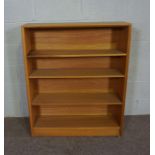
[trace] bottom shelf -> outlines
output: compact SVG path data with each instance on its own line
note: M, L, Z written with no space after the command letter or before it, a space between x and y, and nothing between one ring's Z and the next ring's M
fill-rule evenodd
M114 117L110 116L96 116L90 115L92 116L42 116L38 117L32 130L32 135L37 136L119 136L120 132L120 128L118 123Z

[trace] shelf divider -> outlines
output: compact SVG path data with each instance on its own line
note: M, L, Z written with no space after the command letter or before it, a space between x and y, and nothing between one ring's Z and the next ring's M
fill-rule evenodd
M36 69L38 70L34 70L30 75L29 78L104 78L109 77L113 78L118 77L124 77L124 76L119 70L113 69Z
M117 94L113 93L94 92L90 93L84 93L78 92L74 93L70 92L61 92L59 93L41 93L36 95L32 102L32 105L41 106L47 106L45 105L54 106L88 106L109 105L121 105L121 102Z
M61 57L63 58L64 57L94 57L111 56L126 56L126 53L116 49L106 49L104 50L34 50L30 51L29 56L28 54L28 58L52 58L59 57L57 58Z

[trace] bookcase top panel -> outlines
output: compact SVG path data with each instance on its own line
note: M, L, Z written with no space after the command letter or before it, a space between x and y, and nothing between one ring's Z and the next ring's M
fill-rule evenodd
M23 27L26 28L74 28L74 27L81 28L88 27L86 28L91 27L119 27L130 26L131 24L127 22L91 22L93 23L87 22L83 22L79 23L32 23L24 24Z

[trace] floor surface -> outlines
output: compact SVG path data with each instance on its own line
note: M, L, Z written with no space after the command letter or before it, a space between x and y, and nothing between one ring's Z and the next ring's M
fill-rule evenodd
M31 137L29 131L28 118L5 118L5 142L4 140L5 146L5 155L149 155L150 143L149 144L150 138L150 121L149 116L127 116L125 119L125 126L124 133L122 137Z

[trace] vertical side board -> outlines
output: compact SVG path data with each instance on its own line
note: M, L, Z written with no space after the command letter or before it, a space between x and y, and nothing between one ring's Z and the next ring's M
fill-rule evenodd
M27 54L29 50L31 45L30 44L29 40L28 39L27 32L26 27L25 29L22 25L21 29L22 33L22 37L23 51L23 57L25 69L25 74L26 86L28 103L29 115L30 126L31 132L32 134L33 122L34 121L32 115L31 99L32 95L31 97L30 85L30 82L28 77L29 73L29 69L28 64L29 66L27 58Z
M124 134L123 133L124 123L124 113L125 111L126 97L127 86L128 76L129 60L130 55L130 51L131 37L131 29L132 29L131 25L128 25L127 32L128 33L126 33L128 37L127 38L127 49L126 51L127 53L125 65L125 75L123 83L123 87L122 102L122 107L121 114L120 129L120 135Z

